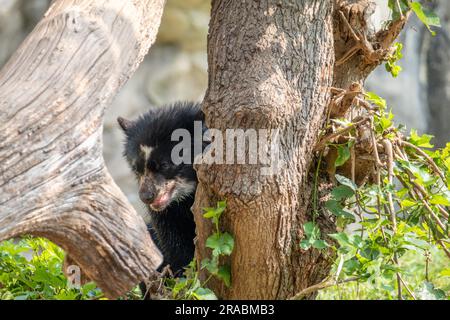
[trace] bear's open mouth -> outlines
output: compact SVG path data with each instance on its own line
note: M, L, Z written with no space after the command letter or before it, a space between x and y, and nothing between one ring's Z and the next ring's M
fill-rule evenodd
M161 192L158 195L153 201L153 202L149 204L150 208L155 211L161 211L165 209L170 203L175 189L175 183L172 183L169 185Z

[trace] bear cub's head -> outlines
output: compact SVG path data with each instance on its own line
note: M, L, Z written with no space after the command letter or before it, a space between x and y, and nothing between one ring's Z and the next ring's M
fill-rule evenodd
M194 103L176 103L172 105L152 109L137 119L132 121L119 117L118 122L126 136L124 152L124 156L137 178L139 186L139 197L152 211L162 212L172 204L183 201L186 197L194 197L197 181L196 173L192 164L195 156L199 153L194 146L194 130L195 126L202 128L204 117L199 105ZM182 135L190 137L190 141L184 141L184 148L176 147L181 141L173 141L172 134L178 128ZM179 134L176 135L180 139Z

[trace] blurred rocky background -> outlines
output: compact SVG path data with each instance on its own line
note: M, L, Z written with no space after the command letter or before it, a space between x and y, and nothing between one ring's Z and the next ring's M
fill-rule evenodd
M132 119L152 106L179 100L201 100L207 85L207 71L206 40L209 18L210 0L168 0L166 6L157 41L135 74L122 90L106 113L104 129L104 154L107 165L116 181L139 212L145 214L137 196L137 190L134 179L121 155L123 136L115 122L118 115ZM415 128L422 132L428 132L436 135L436 144L441 146L450 139L450 0L428 1L441 18L443 26L434 38L416 19L411 19L399 41L404 43L404 57L400 64L404 69L396 80L381 66L371 75L367 82L367 88L386 98L396 117L397 122L405 124L409 128ZM0 65L1 67L39 20L49 5L50 0L0 0ZM378 7L373 19L374 27L379 27L388 17L387 4L387 0L376 0Z

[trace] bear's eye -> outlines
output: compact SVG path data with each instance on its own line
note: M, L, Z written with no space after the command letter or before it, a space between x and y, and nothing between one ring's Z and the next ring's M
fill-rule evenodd
M162 162L160 168L161 166L161 170L168 170L170 168L170 164L167 162Z
M159 166L157 162L154 160L149 160L148 165L147 164L148 169L153 170L151 171L155 171L159 170Z
M139 161L133 165L132 169L137 173L142 174L144 172L144 168L143 163L142 161Z

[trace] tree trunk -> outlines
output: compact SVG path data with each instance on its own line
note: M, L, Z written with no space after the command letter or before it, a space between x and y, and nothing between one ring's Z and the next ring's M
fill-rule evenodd
M330 94L328 88L332 85L334 56L332 19L333 5L331 1L312 1L283 2L275 1L213 1L208 43L209 67L209 85L203 105L208 127L220 129L224 133L227 128L280 129L280 156L283 166L281 171L273 175L260 175L261 165L203 165L198 167L199 185L196 197L195 211L198 230L197 253L201 258L210 256L204 246L205 239L211 232L209 223L200 218L201 207L211 206L215 200L227 199L227 208L222 227L235 236L235 247L232 259L232 287L228 290L216 283L219 295L225 298L263 299L286 298L295 294L298 289L318 281L327 274L329 264L316 252L301 253L298 243L302 236L302 225L311 218L308 208L312 188L308 183L308 171L313 155L312 150L319 130L323 123Z
M149 236L142 218L138 216L106 170L102 156L102 123L104 111L120 88L134 72L155 39L165 0L132 0L117 1L55 0L42 20L0 72L0 240L26 234L46 237L60 245L110 299L121 295L142 279L147 278L160 263L161 256Z
M203 104L207 126L219 129L225 138L225 130L234 128L279 130L279 152L282 168L270 176L261 173L262 164L201 164L197 166L199 181L194 208L197 230L196 256L199 261L210 256L210 250L205 247L205 241L212 231L212 224L202 217L202 208L214 206L216 201L227 199L227 208L221 221L221 227L235 236L235 246L230 261L223 261L231 264L232 286L228 288L214 278L208 285L221 297L231 299L285 299L306 288L319 282L328 275L332 261L316 250L302 251L298 245L303 236L303 223L313 220L312 193L315 186L310 171L313 161L313 150L326 118L331 96L329 87L334 86L346 89L354 82L362 83L365 78L381 61L362 55L360 50L339 66L335 65L355 44L339 12L359 31L367 33L367 22L372 6L370 1L339 1L339 6L332 1L311 0L303 1L213 1L208 42L209 86ZM373 36L385 54L403 25L398 23ZM324 234L334 231L334 221L326 211L319 208L320 215L315 218ZM207 276L205 269L202 275L203 279Z

